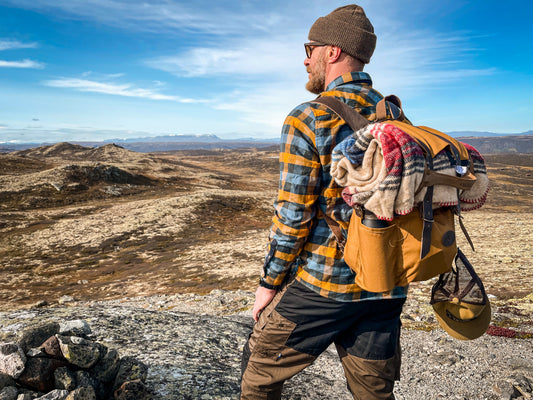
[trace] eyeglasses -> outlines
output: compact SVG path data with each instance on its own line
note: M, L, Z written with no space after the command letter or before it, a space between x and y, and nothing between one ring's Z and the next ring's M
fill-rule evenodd
M326 46L328 45L320 42L307 42L309 43L304 43L304 46L307 58L311 58L312 52L315 47Z

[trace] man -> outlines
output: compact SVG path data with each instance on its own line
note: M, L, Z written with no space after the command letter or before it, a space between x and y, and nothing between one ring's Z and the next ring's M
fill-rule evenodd
M331 217L345 230L352 211L341 198L342 187L336 185L329 172L333 147L353 132L342 119L324 105L308 102L295 108L286 119L282 131L280 161L280 181L268 252L253 307L254 329L243 351L241 399L279 399L284 381L311 364L330 344L335 343L345 372L349 389L355 399L392 399L394 380L399 379L400 361L400 315L407 291L407 287L397 287L387 293L372 293L364 291L354 283L355 274L345 263L335 237L325 219ZM360 6L348 5L337 9L313 23L309 33L309 43L305 43L306 57L304 64L310 77L306 87L311 93L337 97L368 119L375 118L375 104L383 97L372 86L370 76L362 71L374 51L376 40L373 27Z

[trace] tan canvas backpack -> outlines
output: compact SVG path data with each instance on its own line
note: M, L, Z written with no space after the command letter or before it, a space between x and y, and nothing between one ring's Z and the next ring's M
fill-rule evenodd
M344 260L356 273L356 282L361 288L373 292L386 292L397 286L429 279L449 271L457 253L455 230L455 215L459 215L459 222L468 241L473 246L461 220L459 201L457 206L433 208L433 190L435 185L450 185L458 190L468 190L476 181L472 162L464 145L448 135L431 128L412 125L404 116L399 99L395 96L388 96L377 104L376 111L377 121L368 121L348 105L333 97L319 97L313 101L325 105L341 117L356 132L371 123L387 122L397 127L410 136L422 149L425 159L425 169L422 181L417 191L427 188L423 200L414 211L404 215L398 215L388 222L379 221L362 207L355 207L350 221L347 236L343 235L340 226L333 219L326 215L326 219L335 236L344 255ZM433 159L444 150L453 157L458 168L456 176L442 174L433 170Z

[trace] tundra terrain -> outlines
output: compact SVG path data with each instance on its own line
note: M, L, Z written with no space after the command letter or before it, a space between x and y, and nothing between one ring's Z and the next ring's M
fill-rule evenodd
M65 295L80 300L107 300L135 297L191 293L206 294L215 289L254 291L263 261L278 180L277 148L222 150L194 150L152 153L137 153L111 144L96 148L61 143L0 155L0 310L8 311L41 304L54 305ZM476 252L472 252L458 230L458 241L481 277L496 307L504 307L509 313L533 319L533 266L532 233L533 157L529 154L485 155L491 187L485 207L464 214L466 227L476 247ZM411 293L427 300L431 287L428 282L413 284Z

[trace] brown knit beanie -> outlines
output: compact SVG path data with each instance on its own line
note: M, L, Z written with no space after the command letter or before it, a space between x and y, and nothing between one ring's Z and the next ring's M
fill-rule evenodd
M336 9L326 16L318 18L312 26L309 32L309 40L337 46L346 53L361 60L365 64L369 63L371 57L374 51L376 44L376 38L373 27L371 23L360 6L354 4L340 7Z

